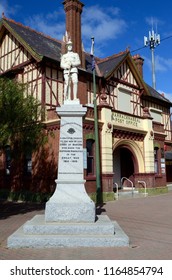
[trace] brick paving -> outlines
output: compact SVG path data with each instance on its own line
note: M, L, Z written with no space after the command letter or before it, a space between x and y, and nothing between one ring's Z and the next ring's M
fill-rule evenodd
M116 220L130 239L130 247L100 248L65 248L35 249L26 248L18 249L7 249L6 244L7 238L17 229L27 221L37 214L44 214L44 205L25 203L0 202L0 260L67 260L104 260L102 259L109 260L140 260L144 259L149 260L172 260L172 190L167 194L142 198L128 199L109 202L97 208L98 214L107 214L112 220Z

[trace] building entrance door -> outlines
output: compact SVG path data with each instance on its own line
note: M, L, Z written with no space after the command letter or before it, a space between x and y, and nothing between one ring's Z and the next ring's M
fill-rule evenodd
M134 170L134 165L131 151L129 149L125 148L121 148L120 151L121 167L121 177L128 177L126 178L131 179L133 178Z
M126 147L124 147L120 146L122 147L117 147L114 152L113 159L114 183L117 183L120 189L122 187L121 184L121 178L124 177L125 177L131 180L132 181L134 181L134 171L135 173L134 164L134 158L132 152Z

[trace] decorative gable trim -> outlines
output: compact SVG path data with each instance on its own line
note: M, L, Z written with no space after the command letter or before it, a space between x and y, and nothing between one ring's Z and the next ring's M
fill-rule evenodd
M40 55L33 50L23 39L18 33L13 30L13 29L8 23L5 19L2 19L0 27L0 28L0 32L1 30L3 27L7 30L8 30L8 32L12 34L19 43L27 50L34 59L38 62L42 61L43 57L43 56ZM0 41L3 35L1 33L1 32L0 33ZM3 31L2 33L4 33Z

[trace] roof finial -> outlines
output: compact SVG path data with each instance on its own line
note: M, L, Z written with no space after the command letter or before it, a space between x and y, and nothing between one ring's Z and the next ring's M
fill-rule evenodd
M5 16L5 13L3 11L2 13L2 18L6 17Z

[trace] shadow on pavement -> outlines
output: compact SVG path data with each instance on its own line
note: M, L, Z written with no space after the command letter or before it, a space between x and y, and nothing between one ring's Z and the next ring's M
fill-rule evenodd
M0 219L6 219L11 216L19 214L23 214L34 211L38 210L42 210L45 209L45 203L40 203L22 202L16 202L4 201L0 201Z
M17 202L9 201L3 200L5 201L0 201L0 219L6 219L11 216L13 216L19 214L23 214L34 211L40 210L44 210L45 208L45 203L41 203L25 202ZM106 211L105 207L104 209L105 203L103 203L96 206L96 215L100 215L105 212L107 212Z

